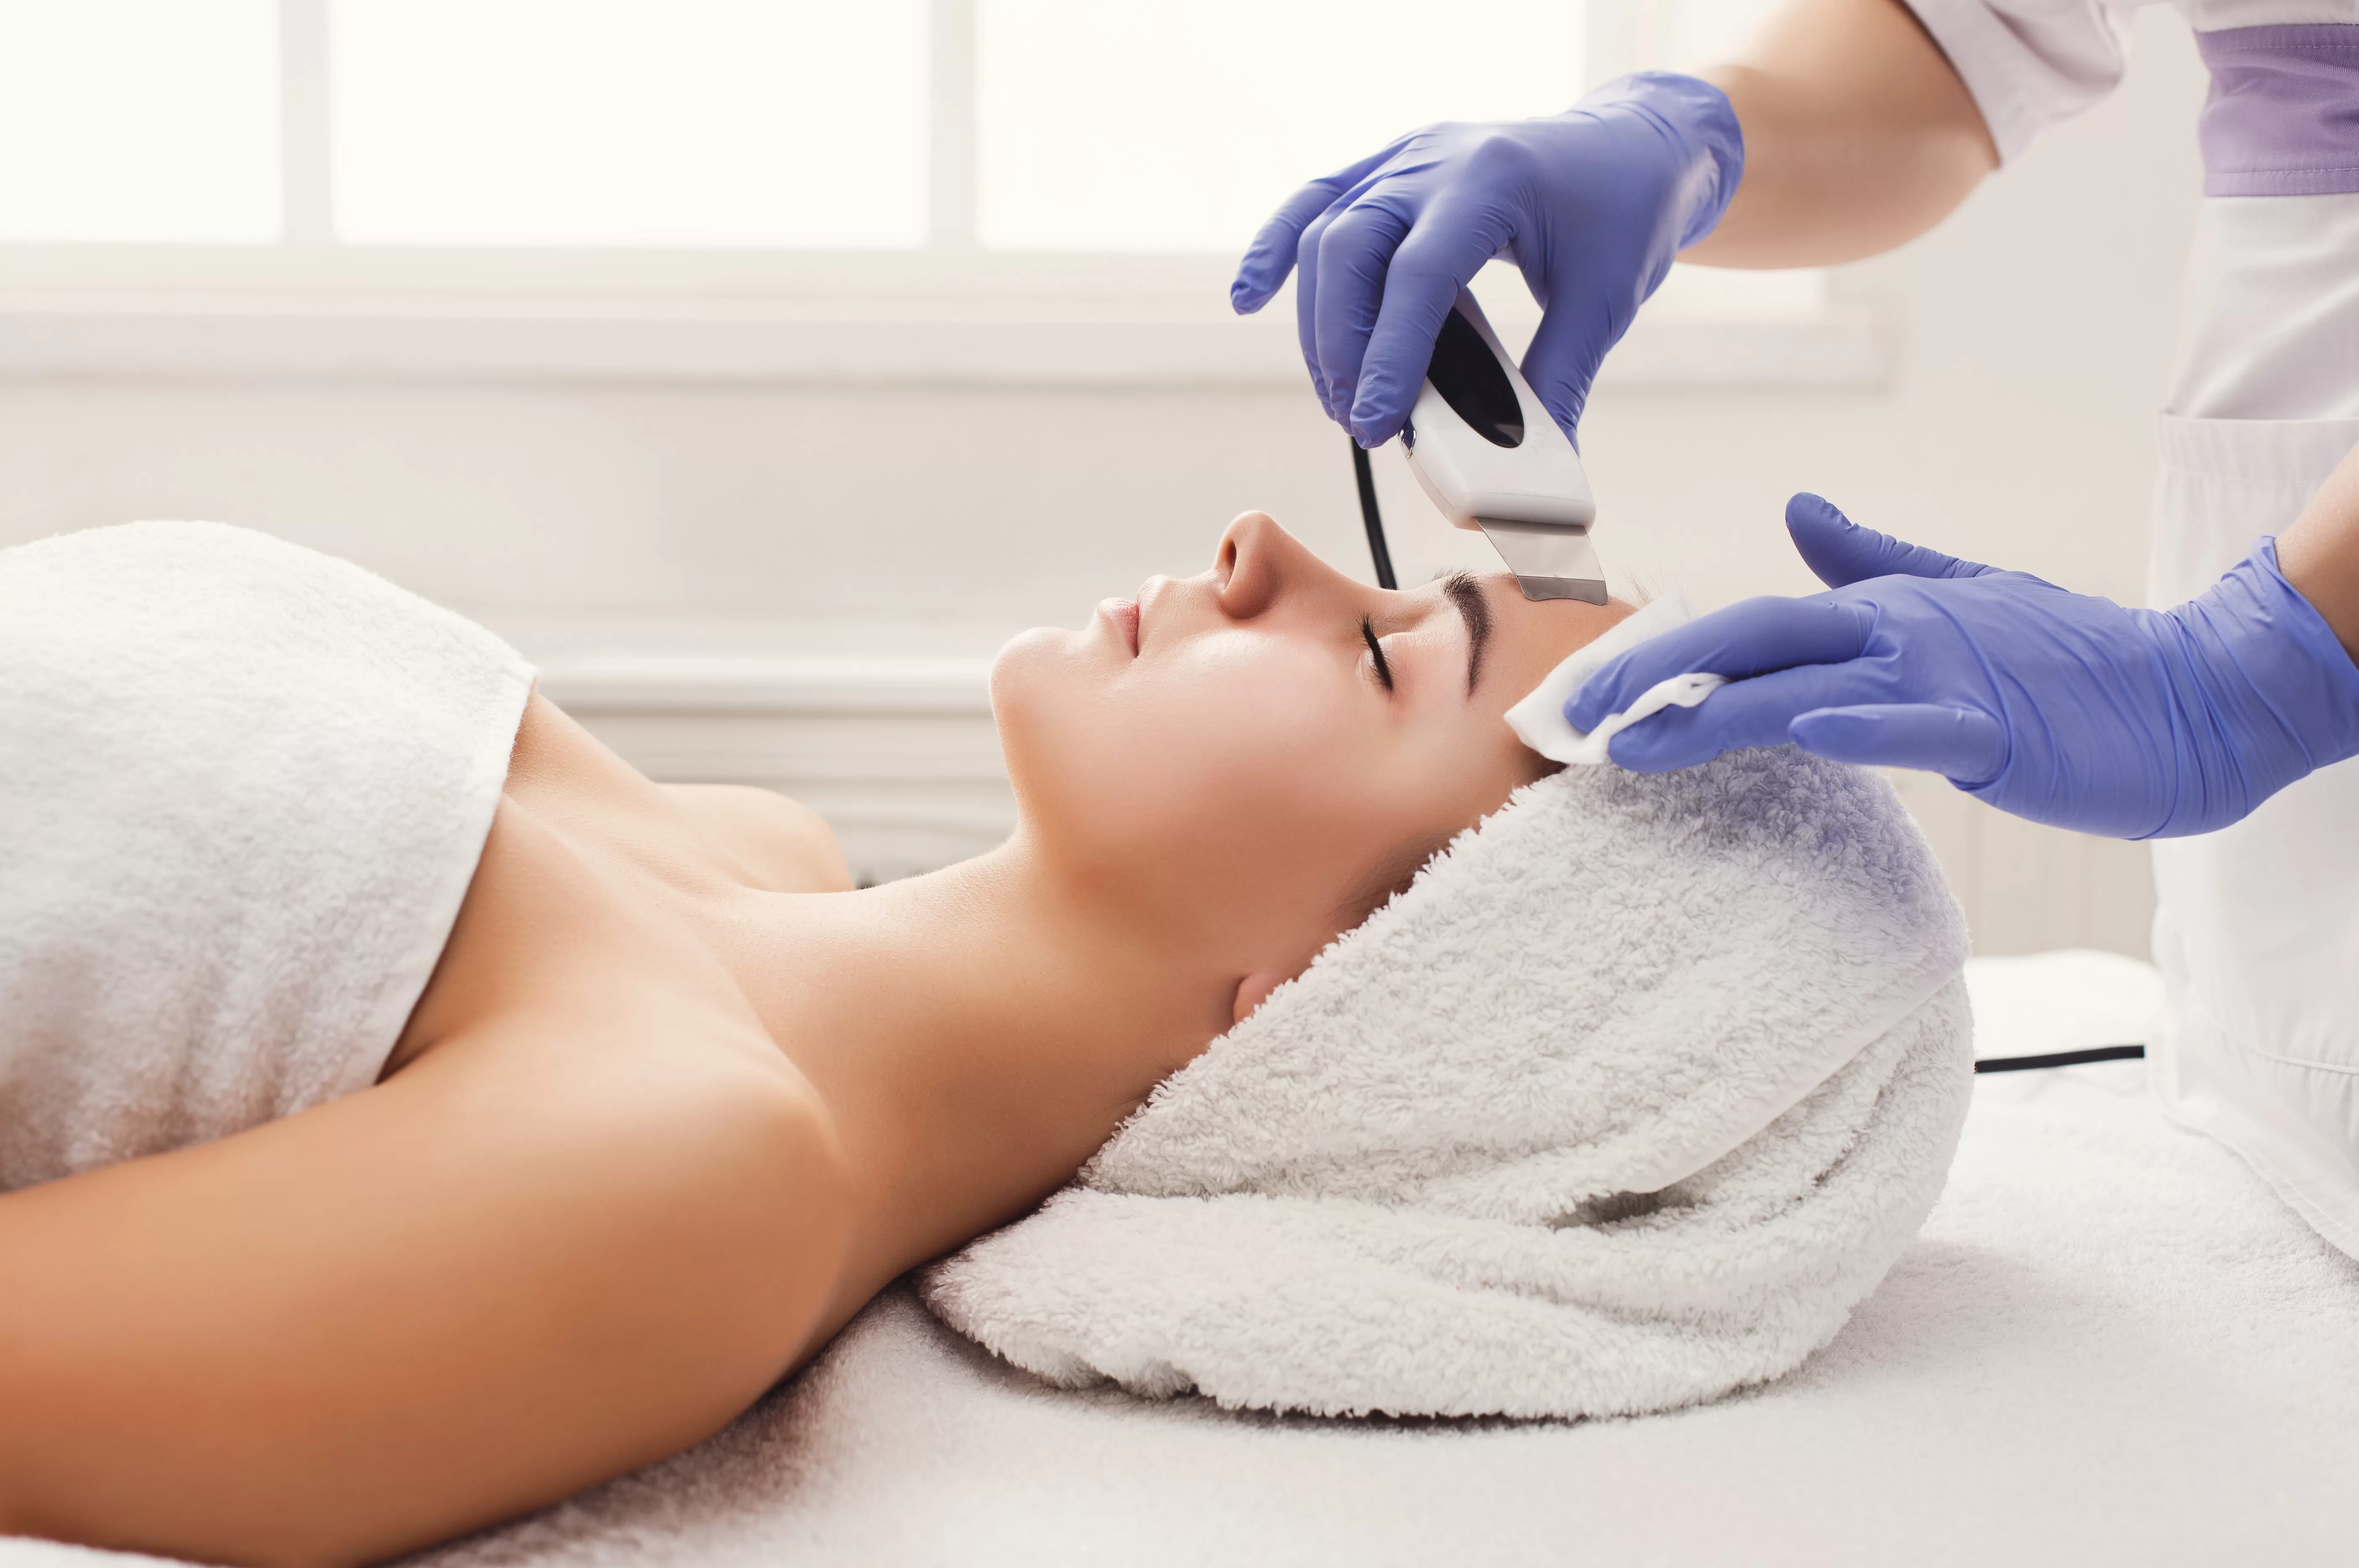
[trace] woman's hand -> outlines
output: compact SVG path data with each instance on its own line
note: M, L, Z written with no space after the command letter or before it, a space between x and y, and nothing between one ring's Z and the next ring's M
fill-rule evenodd
M1298 265L1297 312L1302 352L1321 403L1365 448L1379 445L1400 430L1423 380L1438 332L1460 289L1494 256L1512 256L1547 313L1522 366L1527 378L1568 435L1575 430L1598 365L1663 278L1676 252L1709 234L1737 187L1744 165L1744 141L1727 98L1709 82L1671 73L1639 73L1605 85L1566 114L1527 121L1432 125L1299 191L1259 231L1231 288L1239 312L1259 310Z
M1822 498L1802 494L1789 502L1787 522L1800 553L1832 591L1801 599L1749 599L1647 642L1604 666L1567 705L1567 720L1584 732L1667 676L1704 670L1734 678L1696 708L1669 710L1614 737L1612 759L1636 771L1658 772L1704 762L1728 749L1788 743L1839 761L1935 770L1974 797L2028 819L2124 839L2183 835L2225 827L2309 771L2359 753L2359 670L2320 613L2285 580L2267 539L2206 593L2169 612L2130 609L2023 574L1963 561L1854 525Z

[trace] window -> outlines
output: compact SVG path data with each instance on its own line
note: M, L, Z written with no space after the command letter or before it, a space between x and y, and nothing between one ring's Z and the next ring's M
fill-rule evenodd
M38 332L0 335L0 371L546 375L1294 385L1300 375L1284 308L1240 321L1224 306L1229 267L1257 225L1292 189L1430 119L1547 114L1630 68L1694 68L1724 52L1778 0L1460 0L1443 10L1402 0L0 0L0 311L39 318ZM1614 362L1615 374L1655 385L1879 385L1889 358L1869 313L1830 307L1822 272L1744 273L1677 267ZM1475 285L1503 334L1520 339L1538 314L1510 268L1494 265Z
M1583 71L1580 9L1563 0L1463 0L1441 13L1425 0L1348 0L1343 4L1273 4L1268 0L1167 0L1109 5L1102 0L975 0L973 51L976 239L990 248L1239 252L1271 210L1300 181L1340 167L1419 125L1439 119L1518 116L1557 112L1581 96Z
M788 0L333 0L328 30L333 234L351 243L899 248L924 243L927 226L927 7L923 0L799 3Z
M1445 11L1408 0L0 0L0 242L332 243L352 245L1234 253L1287 191L1429 119L1545 114L1571 103L1590 78L1637 64L1691 65L1718 52L1769 0L1460 0Z
M277 6L273 0L0 0L0 243L57 241L253 242L273 240L280 231L280 133L277 100Z

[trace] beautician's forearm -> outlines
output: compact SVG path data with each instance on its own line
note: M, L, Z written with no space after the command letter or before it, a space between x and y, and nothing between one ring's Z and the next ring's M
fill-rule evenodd
M1999 160L1990 134L1970 94L1937 46L1899 0L1789 0L1738 59L1699 73L1728 94L1745 135L1746 164L1736 195L1715 231L1681 258L1715 266L1760 268L1830 265L1880 253L1922 234L1952 211Z
M2315 607L2355 661L2359 659L2359 448L2341 463L2293 526L2278 539L2278 563L2288 582Z

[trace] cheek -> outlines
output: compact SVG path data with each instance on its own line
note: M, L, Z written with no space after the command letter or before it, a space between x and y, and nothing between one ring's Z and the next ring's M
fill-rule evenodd
M1257 953L1333 933L1322 925L1396 849L1445 837L1497 805L1521 778L1520 751L1495 715L1408 722L1326 648L1266 637L1202 636L1171 656L1134 664L1069 633L1028 633L1004 650L992 680L1003 745L1028 835L1059 863L1119 892L1130 907L1153 909L1174 931Z
M1152 765L1140 769L1141 800L1175 830L1220 831L1232 839L1277 834L1313 808L1333 804L1342 789L1380 760L1375 753L1387 735L1381 697L1364 689L1330 650L1281 638L1237 635L1201 637L1180 659L1153 672L1122 708L1119 730Z
M1388 719L1378 693L1364 690L1332 650L1266 636L1222 633L1196 637L1170 657L1099 669L1052 633L1032 633L1009 645L995 667L993 691L1006 757L1029 828L1070 856L1164 880L1234 881L1241 868L1301 866L1332 841L1363 840L1368 828L1349 802L1387 761Z

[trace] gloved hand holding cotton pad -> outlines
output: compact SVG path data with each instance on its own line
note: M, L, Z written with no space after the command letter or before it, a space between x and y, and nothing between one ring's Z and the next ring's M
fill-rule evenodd
M1585 733L1571 727L1565 712L1586 681L1614 657L1659 633L1688 623L1695 617L1682 596L1675 594L1649 603L1563 660L1527 696L1506 711L1506 720L1525 746L1555 762L1570 765L1599 765L1609 761L1608 746L1614 735L1669 707L1695 707L1728 679L1711 672L1687 672L1667 678L1641 693L1634 702Z

